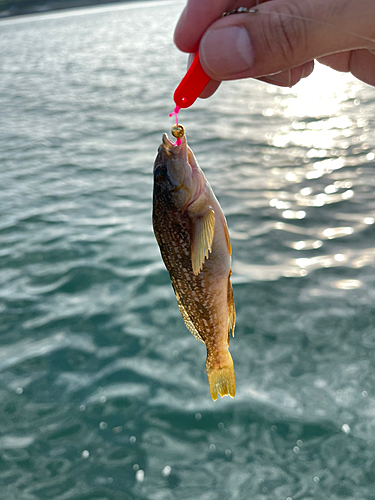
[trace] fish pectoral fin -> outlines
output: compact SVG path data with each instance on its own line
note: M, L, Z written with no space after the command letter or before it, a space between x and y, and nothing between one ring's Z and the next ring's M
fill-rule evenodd
M189 331L190 331L197 340L204 344L205 343L198 331L195 327L192 321L181 300L178 294L175 289L175 293L179 309L182 316L184 322Z
M211 252L214 235L215 219L215 213L211 207L202 215L195 217L194 221L192 238L191 251L192 268L195 275L199 274L206 258L208 258L210 252Z

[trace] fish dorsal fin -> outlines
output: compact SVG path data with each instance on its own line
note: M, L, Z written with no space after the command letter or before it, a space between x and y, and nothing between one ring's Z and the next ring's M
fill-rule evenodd
M231 268L228 277L227 299L228 303L228 346L229 344L229 339L231 331L233 337L234 335L235 321L235 308L233 294L233 290L232 285L230 279L231 273L232 275L232 271Z
M201 270L205 260L211 251L214 234L215 220L215 214L211 207L205 212L205 213L194 218L193 223L193 229L191 249L192 268L195 275L199 274L200 270Z
M204 344L204 341L195 327L188 314L178 294L174 288L177 301L183 320L185 324L188 329L193 335L199 341Z

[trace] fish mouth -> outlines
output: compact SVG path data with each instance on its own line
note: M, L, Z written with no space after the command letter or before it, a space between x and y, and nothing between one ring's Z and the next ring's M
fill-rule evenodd
M193 172L198 173L199 169L196 159L192 151L187 144L186 135L183 135L180 140L182 144L178 145L171 140L165 132L162 137L162 143L159 148L159 150L165 153L168 158L175 157L181 157L186 159L190 166Z
M165 132L162 137L162 142L165 148L169 149L168 150L176 146L168 136Z
M186 148L186 139L185 134L181 139L181 143L182 144L178 145L171 140L165 132L162 137L162 142L161 146L164 151L168 154L172 153L173 154L177 155L182 151L185 146Z

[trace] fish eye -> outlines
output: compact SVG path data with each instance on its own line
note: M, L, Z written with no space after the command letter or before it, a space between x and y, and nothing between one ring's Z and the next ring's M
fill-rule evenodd
M165 178L167 175L167 168L164 164L160 164L156 166L154 172L155 177L161 178Z

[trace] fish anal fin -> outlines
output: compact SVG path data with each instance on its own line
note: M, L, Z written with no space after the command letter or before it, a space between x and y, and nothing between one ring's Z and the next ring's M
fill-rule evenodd
M212 249L212 245L214 236L215 218L215 214L211 207L204 213L205 214L194 217L193 222L193 230L191 248L191 254L192 268L195 275L199 274L205 261Z
M184 322L189 331L190 331L197 340L204 344L205 343L198 331L195 327L178 294L175 289L175 293L178 305L179 308Z
M235 375L232 357L228 350L225 358L225 362L218 363L214 363L207 358L206 365L206 369L210 391L211 397L215 402L219 394L222 397L228 395L233 398L235 395Z
M233 289L230 277L232 273L232 272L231 268L228 277L227 291L228 313L228 346L229 344L229 340L230 334L232 331L232 336L234 336L235 320L235 307L233 293Z

